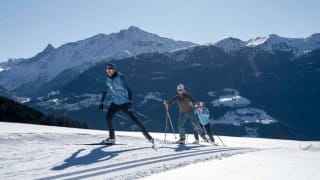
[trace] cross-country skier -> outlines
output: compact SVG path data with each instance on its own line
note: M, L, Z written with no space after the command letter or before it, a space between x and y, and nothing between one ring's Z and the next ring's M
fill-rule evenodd
M210 143L214 143L215 141L213 137L212 132L210 126L209 119L210 113L208 109L208 108L205 107L205 103L203 102L199 102L199 104L195 110L195 114L196 114L199 120L200 125L204 127L206 132L209 137ZM196 139L200 139L196 137L198 137L198 133L195 131L194 130L194 135ZM199 141L196 141L196 143L199 143Z
M115 114L120 110L121 110L130 117L133 122L137 125L142 132L145 137L152 143L154 148L155 144L154 140L152 137L147 131L144 126L139 119L132 108L132 93L122 74L117 71L115 64L109 62L106 67L106 71L107 75L106 80L106 84L111 95L111 103L108 110L106 117L108 127L109 131L109 138L103 141L103 143L111 144L115 144L115 132L113 127L112 120ZM102 112L104 109L104 102L106 95L106 91L103 91L99 107Z
M208 142L207 137L206 139L205 134L199 124L194 113L193 107L191 107L195 104L197 104L195 99L188 93L185 90L185 88L183 84L178 84L177 89L178 95L174 96L171 100L164 100L164 104L165 104L167 111L169 106L170 105L176 102L178 103L180 111L180 114L178 122L178 129L180 137L180 139L175 143L181 144L185 144L185 134L186 132L184 127L187 120L189 120L191 123L193 130L200 134L200 135L204 140Z

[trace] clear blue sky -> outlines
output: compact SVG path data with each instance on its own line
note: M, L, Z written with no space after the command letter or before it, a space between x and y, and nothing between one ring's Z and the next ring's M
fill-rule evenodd
M286 37L306 37L314 33L320 33L320 0L197 0L0 0L0 61L6 61L9 57L16 58L28 58L43 50L48 43L52 43L56 48L67 42L72 42L87 38L99 33L107 34L121 30L133 25L149 32L173 39L190 41L201 44L208 43L213 43L226 37L235 37L245 40L260 36L265 36L274 33Z

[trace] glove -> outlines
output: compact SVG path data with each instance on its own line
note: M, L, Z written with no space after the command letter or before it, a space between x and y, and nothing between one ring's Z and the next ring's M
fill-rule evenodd
M200 106L197 104L195 104L194 107L197 108Z
M100 111L103 112L104 108L104 104L101 102L99 106Z
M168 100L164 100L163 102L165 106L166 110L168 110L169 105L169 101Z

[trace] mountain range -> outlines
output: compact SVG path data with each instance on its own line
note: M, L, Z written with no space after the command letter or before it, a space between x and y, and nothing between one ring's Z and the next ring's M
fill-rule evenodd
M11 91L15 91L19 94L27 91L29 94L32 89L37 89L41 87L46 83L52 80L60 74L71 69L72 73L78 74L94 64L104 59L119 59L132 56L143 53L158 52L163 52L196 45L194 43L179 41L175 41L171 39L159 37L158 35L148 33L136 27L132 26L127 29L119 32L106 35L107 34L99 34L89 38L75 42L65 44L57 48L55 48L50 44L41 52L29 59L19 59L15 61L10 61L0 64L3 70L0 74L0 85Z
M311 51L320 48L320 33L316 33L306 38L289 38L281 37L275 34L271 34L265 37L259 37L251 39L247 41L243 41L239 39L230 37L217 42L214 45L222 49L226 52L228 53L233 52L245 47L252 47L260 49L262 49L271 53L277 51L283 51L290 52L297 56Z
M214 133L227 135L302 139L319 139L320 115L317 109L320 96L320 39L318 33L306 38L285 38L275 35L244 41L234 38L227 38L212 45L199 45L189 42L175 41L145 32L133 26L128 29L109 35L98 35L91 38L74 43L69 43L56 49L50 45L42 52L30 59L24 60L9 61L0 65L4 69L0 73L0 85L7 89L7 93L12 97L29 95L30 99L23 101L28 105L49 113L59 113L66 114L86 122L90 127L98 129L106 129L105 114L98 111L98 104L101 93L104 89L105 68L106 62L113 62L126 77L134 92L134 106L139 116L144 122L148 129L155 131L163 131L165 116L162 100L170 98L176 94L176 85L183 82L189 91L197 100L206 102L207 106L210 110ZM36 80L19 82L20 78L17 67L28 69L32 66L36 67L43 62L51 64L50 61L57 61L52 63L59 72L52 73L53 71L46 72L46 66L39 66L40 70ZM114 121L118 128L124 130L132 130L136 128L123 114L119 114ZM104 43L111 44L111 37L115 37L113 43L122 48L107 51L106 47L101 49L100 39L107 39ZM170 110L175 125L178 117L177 106L173 106ZM76 56L79 47L86 47L84 54ZM114 52L129 52L122 56ZM73 46L77 48L67 50L63 48ZM59 59L63 59L70 63L65 64ZM61 57L55 60L48 57ZM17 84L13 79L18 77ZM85 52L93 55L87 56Z

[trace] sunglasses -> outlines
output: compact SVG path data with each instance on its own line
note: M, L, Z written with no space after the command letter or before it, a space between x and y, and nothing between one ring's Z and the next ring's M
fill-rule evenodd
M115 70L111 68L107 68L106 71L107 72L113 72Z
M183 91L183 89L179 89L176 91Z

